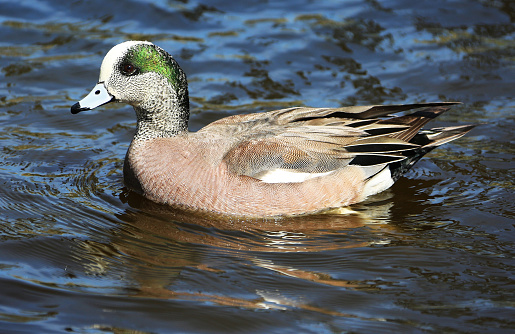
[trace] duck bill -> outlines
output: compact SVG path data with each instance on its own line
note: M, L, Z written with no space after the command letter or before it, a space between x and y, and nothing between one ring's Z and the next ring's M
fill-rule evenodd
M114 100L114 98L107 90L103 82L99 82L88 95L78 102L74 104L71 108L71 113L76 114L82 111L89 110L93 109L97 107L110 102Z

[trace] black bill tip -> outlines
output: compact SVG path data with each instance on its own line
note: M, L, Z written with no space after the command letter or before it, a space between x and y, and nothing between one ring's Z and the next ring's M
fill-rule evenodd
M76 114L82 111L89 110L91 109L86 107L81 107L79 102L78 102L71 106L71 112L72 114Z

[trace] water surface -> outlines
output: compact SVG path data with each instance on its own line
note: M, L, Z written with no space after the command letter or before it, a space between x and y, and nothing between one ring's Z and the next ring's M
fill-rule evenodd
M406 1L197 1L61 1L43 0L0 3L0 213L0 327L3 333L342 333L428 333L511 333L515 328L515 233L514 158L515 10L512 0ZM155 205L129 193L122 186L122 160L134 132L135 116L129 106L114 104L73 116L68 109L96 84L101 59L112 46L127 39L151 40L174 55L189 77L192 104L191 131L221 117L297 105L332 107L359 104L413 103L427 101L460 101L464 102L433 122L434 126L483 123L469 135L433 151L391 189L351 208L356 213L275 220L249 221L192 215Z

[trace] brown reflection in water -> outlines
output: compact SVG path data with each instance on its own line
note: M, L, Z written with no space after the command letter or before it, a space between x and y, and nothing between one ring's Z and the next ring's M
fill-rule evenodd
M372 247L376 244L389 244L392 233L398 239L411 238L402 231L417 228L408 224L388 224L392 221L401 221L405 213L416 214L423 213L431 204L426 192L419 193L420 184L428 186L437 181L401 179L399 190L387 191L361 204L319 215L270 219L242 219L181 211L154 203L138 195L121 193L122 201L127 201L132 208L117 216L123 223L120 228L112 233L108 244L87 240L82 248L86 253L79 256L92 262L87 269L96 274L110 274L118 271L128 286L129 295L135 297L182 300L214 303L218 305L255 309L284 309L296 308L331 315L360 318L355 316L316 306L310 305L309 299L293 300L274 291L250 287L248 293L255 294L258 298L248 299L232 296L233 285L218 280L225 275L229 275L225 268L218 268L217 257L233 257L233 264L242 268L262 268L280 275L329 286L353 290L365 290L370 291L380 289L375 282L335 278L329 273L305 269L290 259L287 265L275 262L265 254L277 253L304 253L308 256L318 252ZM181 282L192 274L193 280L204 280L211 281L210 276L219 284L214 294L209 286L199 292L181 291ZM408 203L420 202L416 209L401 204L408 199ZM203 286L203 282L195 282ZM377 321L382 319L367 319Z
M83 242L82 248L86 253L77 255L92 262L85 269L95 274L111 274L119 271L129 284L129 294L135 297L188 300L215 303L219 305L258 309L285 309L293 307L333 315L351 317L349 315L310 305L308 301L291 300L268 291L253 291L260 298L250 299L237 298L227 294L175 291L173 285L185 269L189 272L196 270L221 276L225 271L217 268L212 258L222 255L234 257L236 264L267 269L279 274L321 284L350 289L372 289L371 284L333 278L330 274L298 268L293 265L281 265L260 256L269 253L301 252L310 253L340 249L363 248L375 243L388 243L382 233L386 229L391 229L387 219L391 201L384 201L365 210L359 207L347 214L335 214L336 210L330 213L311 216L276 219L245 220L180 211L156 204L136 195L130 195L125 198L136 211L128 210L117 217L126 224L112 234L109 245L90 240ZM378 233L377 237L346 236L344 231L352 231L366 226L368 234ZM384 196L392 196L386 192ZM341 239L334 236L341 235Z
M384 200L392 196L388 191L378 196L374 196L375 205L369 206L358 205L329 211L318 215L253 219L217 215L206 213L184 211L157 204L131 192L125 199L137 212L129 211L117 217L139 231L145 234L145 238L159 238L177 242L211 246L229 250L260 252L314 252L318 251L360 247L366 246L370 242L356 241L350 240L343 244L325 243L318 238L326 235L332 231L348 230L366 226L373 230L388 228L390 206L394 203Z
M286 310L290 308L294 308L334 316L366 320L385 321L382 319L378 319L362 317L351 314L339 312L325 308L309 305L305 303L301 303L278 296L268 295L262 292L258 292L262 297L249 300L222 295L217 295L198 293L175 292L164 288L157 287L143 286L135 297L166 299L176 299L200 302L205 302L214 303L220 306L226 306L250 309L271 309Z

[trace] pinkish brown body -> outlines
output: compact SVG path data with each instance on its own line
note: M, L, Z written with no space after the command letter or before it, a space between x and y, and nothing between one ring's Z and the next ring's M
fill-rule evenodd
M259 216L294 215L316 212L325 209L343 206L358 202L362 199L364 173L357 167L346 168L321 178L313 178L300 183L265 183L258 179L244 175L236 175L230 172L223 158L224 148L219 146L224 140L200 134L191 134L186 137L160 138L133 143L129 149L127 157L127 163L131 171L125 174L125 183L146 197L156 202L194 210L210 211L225 214L248 216ZM138 182L141 186L139 190Z

